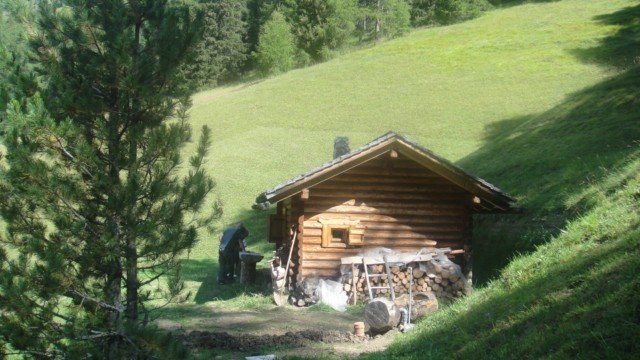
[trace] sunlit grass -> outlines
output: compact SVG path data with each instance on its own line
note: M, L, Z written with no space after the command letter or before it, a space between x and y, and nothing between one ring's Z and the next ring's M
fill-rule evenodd
M207 168L218 182L217 193L226 211L217 229L243 220L251 232L248 242L251 249L269 255L274 246L265 241L266 213L250 210L255 197L264 190L331 159L333 137L348 135L353 149L389 130L400 132L515 195L526 210L525 214L477 218L474 240L477 279L483 282L494 278L516 253L531 253L542 244L559 237L565 226L591 211L611 195L602 186L616 192L620 183L608 176L612 171L624 172L638 139L638 70L619 67L634 52L618 45L628 14L610 15L639 3L632 0L569 0L533 3L490 12L475 20L453 26L417 30L405 37L345 54L325 63L271 78L195 94L190 117L195 130L206 124L213 129L214 142ZM218 303L230 308L266 308L270 293L262 287L220 286L216 284L218 234L205 234L185 263L187 286L194 295L186 306L213 312ZM481 291L458 309L474 304L487 293Z

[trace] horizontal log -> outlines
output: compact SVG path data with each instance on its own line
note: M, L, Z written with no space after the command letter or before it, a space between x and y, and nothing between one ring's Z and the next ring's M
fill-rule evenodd
M379 247L377 246L384 247L395 248L400 246L423 247L430 247L441 246L440 242L435 240L427 239L422 240L416 239L401 239L403 240L386 239L366 238L365 241L366 246L370 247L372 246Z
M437 201L445 201L466 203L471 195L463 192L451 192L443 193L431 192L413 193L389 191L356 191L327 189L316 189L310 193L310 201L326 200L330 199L333 201L345 201L354 200L366 202L377 200L391 202L402 202L415 203Z
M446 239L442 239L440 240L431 238L415 239L406 239L384 238L375 238L367 236L365 237L364 246L379 246L392 247L405 245L410 246L416 246L427 247L436 246L443 247L445 243L448 244L454 243L455 244L462 244L462 234L456 237L450 236ZM318 245L322 243L321 237L305 236L303 242L304 246L314 244ZM360 248L363 246L353 246Z
M379 157L366 162L362 165L369 165L374 164L378 165L393 164L406 164L418 167L424 168L423 166L409 158L399 153L398 152L398 157L390 161L388 157Z
M353 206L375 208L386 208L409 209L415 210L420 209L447 208L466 209L466 206L464 202L459 200L426 200L418 202L413 201L391 200L377 200L365 201L353 198L343 200L329 199L331 198L319 199L316 198L307 202L306 208L313 207Z
M417 232L402 230L395 231L391 230L374 230L365 227L365 233L364 231L365 238L379 238L402 239L430 239L435 238L444 239L450 236L454 236L456 240L462 235L462 231L453 227L449 228L443 227L437 230L432 230L428 232ZM322 228L306 228L304 234L306 236L322 236Z
M345 252L341 253L335 252L318 252L306 251L303 255L303 260L333 260L340 261L344 257L351 255L351 253L347 253Z
M302 265L301 269L339 269L340 265L340 261L339 259L337 260L305 260Z
M386 174L382 175L366 174L368 175L358 174L353 174L345 173L328 180L327 182L337 181L341 182L364 183L393 184L418 184L427 185L431 184L444 185L451 184L449 181L436 175L432 176L418 177L407 177L400 175L390 175Z
M355 191L384 191L401 192L405 193L409 192L422 194L427 193L460 193L464 191L453 185L410 185L383 184L369 183L361 183L338 181L328 181L317 185L313 188L315 189L343 190L347 189Z
M299 274L303 277L314 276L325 277L334 278L340 276L340 273L339 268L331 269L309 269L303 268Z
M359 166L361 167L354 168L344 173L344 174L355 175L361 175L384 176L396 177L400 176L404 177L427 178L432 178L440 176L435 173L423 170L422 169L410 168L405 167L392 169L380 167L370 166Z
M313 216L307 213L308 217L304 224L304 229L313 228L322 228L321 218L328 220L346 220L356 222L368 229L401 229L408 230L421 227L425 228L444 227L464 227L466 217L454 216L419 217L415 216L403 216L393 217L382 215L356 214L317 214Z
M398 171L418 171L428 173L433 173L432 171L421 165L415 162L411 161L396 159L391 160L389 159L383 159L379 160L366 162L357 167L351 170L359 168L384 170L389 172Z
M310 206L305 208L306 214L324 214L328 213L351 214L366 214L389 215L393 216L400 215L429 216L464 216L466 211L461 207L449 207L451 208L438 207L419 209L387 208L375 208L363 206L337 205L339 206L327 207L320 207Z
M321 244L315 243L305 242L304 247L306 253L314 252L335 253L341 254L345 256L355 255L363 251L363 246L356 246L344 248L340 248L322 247Z
M345 248L324 248L320 243L312 244L305 242L304 247L305 254L306 253L316 252L333 253L343 254L345 256L353 256L361 253L366 249L373 247L367 244L364 246L356 246ZM396 243L391 246L385 246L393 248L393 250L407 252L416 252L423 248L449 248L453 249L451 253L459 254L460 250L459 247L463 247L461 243L455 242L444 242L442 243L438 243L437 246L429 246L422 243L410 245L406 245L403 243Z
M440 217L424 219L430 223L423 224L415 223L417 224L394 222L379 222L364 220L358 221L359 225L368 230L411 231L420 232L439 231L446 228L454 229L459 231L464 229L464 219L459 217L453 218L438 218ZM304 222L304 229L305 233L311 229L322 229L323 225L322 223L316 220L308 220Z

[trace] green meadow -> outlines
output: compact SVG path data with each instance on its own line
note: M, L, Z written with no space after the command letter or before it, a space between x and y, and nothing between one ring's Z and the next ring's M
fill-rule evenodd
M224 213L213 233L202 232L202 240L183 263L186 285L193 294L189 303L171 307L164 315L188 326L217 308L272 308L263 287L216 286L218 234L223 227L242 220L250 228L249 247L268 255L273 248L265 240L266 213L250 209L258 193L330 160L335 136L348 136L353 150L391 129L403 134L515 196L524 210L521 214L476 217L474 237L476 293L419 324L415 332L400 338L382 357L420 358L427 353L437 358L452 355L457 358L565 357L571 354L594 358L609 352L624 357L639 351L631 336L640 337L639 229L640 217L640 2L632 0L566 0L553 2L539 1L493 10L472 21L444 27L418 29L404 37L342 54L327 62L274 77L196 93L189 116L195 131L205 124L213 128L213 143L207 167L218 183L216 197L223 203Z

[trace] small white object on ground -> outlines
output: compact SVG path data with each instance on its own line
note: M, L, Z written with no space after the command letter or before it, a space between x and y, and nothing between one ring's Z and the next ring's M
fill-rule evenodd
M341 283L330 280L325 280L321 279L318 286L317 290L317 294L319 299L319 303L325 304L333 308L334 310L342 312L346 311L346 307L348 298L346 294L343 289L343 285Z

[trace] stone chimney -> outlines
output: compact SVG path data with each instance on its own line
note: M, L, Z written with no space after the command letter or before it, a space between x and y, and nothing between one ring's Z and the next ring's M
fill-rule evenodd
M349 141L348 137L343 136L339 136L335 138L334 143L334 151L333 158L335 159L339 157L349 153L350 151L349 145Z

